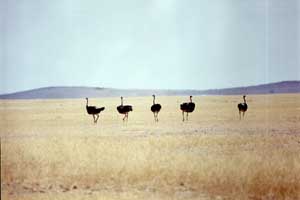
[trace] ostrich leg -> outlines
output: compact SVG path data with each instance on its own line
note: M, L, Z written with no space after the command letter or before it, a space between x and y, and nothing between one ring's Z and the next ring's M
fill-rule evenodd
M182 113L183 119L184 122L184 110Z
M97 119L96 117L95 123L97 123L99 116L99 114L97 114Z
M186 121L188 121L188 113L187 111L186 117Z
M239 118L241 121L241 111L239 111Z

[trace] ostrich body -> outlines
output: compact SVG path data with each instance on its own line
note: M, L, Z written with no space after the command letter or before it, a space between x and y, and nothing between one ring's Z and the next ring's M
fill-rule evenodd
M195 107L195 103L192 102L192 96L190 96L190 102L186 102L181 104L180 107L181 111L182 109L183 121L185 120L184 116L184 112L186 112L186 120L188 120L188 113L190 113L194 111Z
M96 106L89 106L88 103L88 98L86 98L87 103L86 104L86 109L88 114L93 115L94 123L97 123L99 116L100 112L104 110L106 108L104 107L97 108ZM97 117L94 116L96 115Z
M155 95L151 95L153 96L153 105L151 107L151 111L153 112L155 121L158 122L158 114L161 109L161 105L159 104L155 104Z
M116 107L118 108L117 109L120 114L124 114L125 115L123 119L124 122L126 118L127 122L128 120L128 114L130 111L134 111L133 110L131 105L123 105L123 97L121 97L121 105Z
M244 117L246 110L247 112L248 106L246 102L246 95L243 96L244 102L245 103L239 103L237 107L238 107L239 111L239 114L241 120L241 113L243 113L243 117Z

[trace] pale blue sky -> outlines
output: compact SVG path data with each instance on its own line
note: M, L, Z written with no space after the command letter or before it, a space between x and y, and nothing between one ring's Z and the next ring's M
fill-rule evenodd
M47 86L89 86L123 88L182 89L198 89L219 88L249 85L287 80L300 80L300 74L300 13L300 0L294 0L143 0L91 0L87 1L77 0L53 0L49 1L31 0L0 0L1 33L0 44L0 79L0 93L5 93Z

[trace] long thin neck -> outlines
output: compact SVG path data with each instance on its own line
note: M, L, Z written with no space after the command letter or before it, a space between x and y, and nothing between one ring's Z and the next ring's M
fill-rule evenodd
M244 96L244 102L246 105L246 98Z
M155 96L153 96L153 104L155 104Z
M190 102L192 102L192 97L190 97Z
M123 98L121 98L121 105L123 105Z
M86 106L88 106L88 99L86 99L87 101Z

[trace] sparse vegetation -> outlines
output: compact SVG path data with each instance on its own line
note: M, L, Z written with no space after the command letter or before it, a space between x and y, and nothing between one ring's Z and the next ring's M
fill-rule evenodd
M150 109L152 97L141 97L129 98L135 108L128 123L123 123L115 108L119 103L119 98L106 98L100 100L106 108L98 125L93 124L85 110L85 100L21 100L17 101L7 100L0 101L1 164L1 199L200 199L300 199L300 95L290 94L291 95L248 96L249 109L244 120L240 121L237 106L241 96L220 96L194 97L197 108L190 116L188 122L183 123L179 105L186 97L159 97L164 110L160 112L160 123L155 123ZM150 107L144 107L148 103Z

